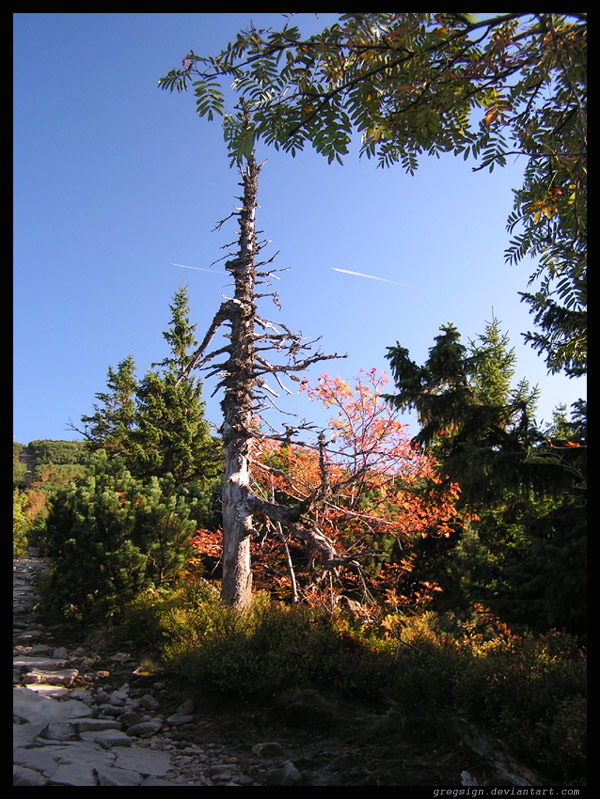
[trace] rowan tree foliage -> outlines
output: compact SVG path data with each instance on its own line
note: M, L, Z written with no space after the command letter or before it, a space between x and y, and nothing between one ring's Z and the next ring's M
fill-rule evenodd
M253 544L257 585L293 602L336 604L342 599L365 605L384 597L398 605L410 600L423 600L436 590L434 582L423 580L416 586L410 578L414 541L424 536L446 537L452 534L456 520L455 501L459 492L457 485L431 495L427 482L436 480L432 459L412 447L406 426L400 422L396 411L382 398L387 377L374 369L360 374L351 386L340 378L323 374L314 385L301 383L311 400L324 404L333 414L326 429L316 439L302 443L256 436L251 447L251 490L265 501L292 508L304 507L304 527L264 515L255 522L258 537ZM214 557L210 536L197 544ZM313 529L308 548L305 529L309 526Z
M587 161L587 14L550 12L487 14L400 12L345 13L318 34L304 37L291 14L280 31L248 27L220 52L201 56L189 51L181 64L159 80L160 87L173 92L193 88L199 116L224 115L225 136L234 160L250 155L258 139L294 155L308 144L330 161L343 161L355 133L361 137L360 153L386 167L398 163L410 174L416 170L421 157L449 152L478 161L477 169L504 165L509 157L520 156L525 163L524 184L515 190L514 207L507 224L514 235L506 255L512 263L531 256L538 265L529 282L536 287L521 296L530 306L538 329L526 336L552 369L576 376L585 370L586 345ZM226 108L224 91L227 81L243 100L253 124L243 125L238 114Z

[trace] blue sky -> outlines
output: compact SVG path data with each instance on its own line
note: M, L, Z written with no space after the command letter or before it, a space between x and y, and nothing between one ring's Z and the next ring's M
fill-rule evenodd
M183 282L188 288L193 321L200 339L218 307L228 280L217 263L211 273L174 267L174 263L206 269L224 253L222 246L238 237L235 224L216 233L212 229L235 208L239 176L230 168L220 124L197 118L192 94L171 95L158 89L158 79L179 64L190 48L199 54L214 54L251 21L256 25L281 25L280 14L19 13L14 15L14 265L13 270L14 440L25 444L36 439L75 439L68 425L91 411L95 393L105 390L107 370L132 353L140 376L167 353L162 333L170 320L169 302ZM466 343L479 335L495 314L518 356L516 379L526 377L541 390L537 419L550 421L553 407L585 395L583 382L547 375L543 360L522 342L521 333L531 328L532 319L517 293L526 290L532 264L506 265L506 222L523 165L517 161L501 171L475 173L459 158L426 159L413 178L398 167L384 171L352 154L341 167L308 150L295 158L260 147L257 158L266 160L259 183L259 227L273 243L264 256L279 252L275 267L289 270L277 285L283 312L268 304L261 312L312 338L320 336L323 351L347 353L349 358L314 368L310 378L325 370L351 381L361 368L387 369L386 348L398 341L422 364L442 324L454 322ZM309 418L318 413L303 396L280 404ZM217 424L220 419L219 396L209 399L214 385L206 383L207 417ZM330 15L300 14L300 24L307 30L319 28ZM372 280L336 270L361 272L407 285Z

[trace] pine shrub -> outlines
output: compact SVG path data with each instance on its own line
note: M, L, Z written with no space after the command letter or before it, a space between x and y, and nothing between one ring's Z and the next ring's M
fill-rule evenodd
M50 562L48 574L42 587L43 609L50 613L60 613L90 625L118 615L124 607L149 586L160 586L174 579L182 568L186 558L189 539L198 525L199 498L190 491L186 495L179 492L171 476L153 478L146 482L133 478L118 460L109 462L99 454L95 459L89 476L70 491L62 493L55 499L47 520L44 547Z

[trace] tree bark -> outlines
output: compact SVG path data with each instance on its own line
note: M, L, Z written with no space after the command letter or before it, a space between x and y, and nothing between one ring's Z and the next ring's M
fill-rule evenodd
M247 498L250 491L249 449L251 445L251 432L254 403L255 322L256 318L255 293L255 257L258 250L256 238L255 219L259 168L253 153L248 160L243 176L243 204L240 214L240 231L238 257L225 265L233 275L235 283L234 301L230 303L229 320L231 331L229 354L224 381L225 395L221 405L224 417L222 432L226 465L225 482L222 496L223 514L223 567L222 598L225 603L239 609L246 609L251 602L252 576L250 558L250 541L254 531L251 513L247 506Z

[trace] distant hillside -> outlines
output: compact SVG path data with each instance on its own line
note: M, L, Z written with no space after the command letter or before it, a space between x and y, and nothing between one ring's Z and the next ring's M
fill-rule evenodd
M45 463L62 464L87 463L89 459L89 450L85 442L81 441L51 440L36 440L29 443L25 449L34 457L37 465Z
M25 445L13 441L13 484L20 488L26 488L37 481L44 483L48 482L62 484L81 474L84 468L89 461L90 454L86 443L81 441L51 440L37 440Z

